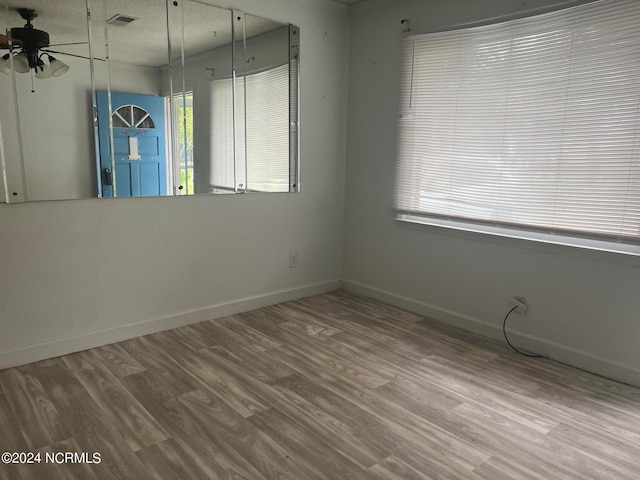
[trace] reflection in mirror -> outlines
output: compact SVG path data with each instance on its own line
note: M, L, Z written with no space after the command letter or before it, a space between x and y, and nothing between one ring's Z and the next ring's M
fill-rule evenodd
M8 13L6 28L25 25L16 7L29 7L38 11L32 25L51 34L50 54L57 60L42 57L47 69L20 74L19 49L12 47L8 75L0 75L0 86L6 93L15 87L17 108L10 101L0 104L6 165L5 181L16 194L10 201L82 198L260 192L299 191L297 142L298 28L193 0L171 2L114 0L2 0ZM57 61L61 58L70 68L62 77L55 77Z
M9 202L17 197L42 200L91 197L96 195L92 139L88 134L91 123L91 77L89 57L88 31L85 0L60 0L56 2L37 0L3 0L2 17L2 32L13 31L13 42L0 42L0 90L3 98L0 104L0 121L4 132L3 142L7 174L7 182L10 186ZM65 18L61 18L59 11L65 11ZM15 101L20 115L15 115ZM11 91L15 91L15 98L10 98ZM26 180L22 182L22 169Z
M233 133L232 116L223 123L214 125L211 113L211 83L215 74L230 76L232 69L231 45L232 41L232 11L189 0L169 9L169 18L172 59L170 68L171 74L165 76L164 92L171 94L174 121L173 126L173 154L177 161L174 166L174 195L187 195L217 192L214 186L213 159L216 154L213 147L216 131L226 133L222 140L224 145L215 140L215 148L227 148L233 153ZM225 192L235 192L233 187Z
M242 62L244 68L237 71L236 77L239 94L244 97L245 107L244 115L245 129L244 157L247 189L251 191L270 192L289 192L289 27L276 28L261 36L247 39ZM263 20L251 15L245 15L245 31L250 32Z
M121 197L165 195L169 192L171 153L168 147L168 102L161 90L161 79L169 58L168 52L166 10L164 2L148 1L131 2L126 0L89 0L91 7L92 46L96 46L95 56L106 60L106 70L96 71L96 83L107 87L97 89L95 97L98 121L97 120L98 191L101 197Z
M209 27L210 49L197 55L188 55L194 49L191 43L199 38L185 38L184 76L180 60L172 59L172 86L176 108L179 153L185 152L191 163L184 163L184 157L180 157L180 181L187 180L179 194L199 193L290 192L289 143L289 26L234 11L227 11L224 15L226 29ZM203 17L202 4L188 1L182 3L183 21L178 25L189 25L189 32Z

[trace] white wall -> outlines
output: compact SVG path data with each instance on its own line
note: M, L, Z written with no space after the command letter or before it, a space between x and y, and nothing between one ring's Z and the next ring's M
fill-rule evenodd
M567 247L554 248L522 241L498 239L397 222L391 217L396 137L396 119L400 64L401 19L408 18L413 33L421 33L550 5L554 0L495 0L483 2L468 0L444 0L422 1L398 0L375 3L352 10L350 26L349 104L344 263L344 284L348 288L365 293L499 339L502 320L507 311L509 296L520 295L528 299L531 309L525 317L512 317L513 339L521 345L589 370L640 385L640 294L640 261L613 254L589 254Z
M283 22L291 22L301 27L301 140L302 192L298 194L267 194L118 199L97 199L0 205L0 368L122 339L187 322L205 320L224 313L335 288L340 277L342 240L346 109L348 17L346 8L294 0L237 0L217 3ZM288 269L290 251L299 251L299 268Z

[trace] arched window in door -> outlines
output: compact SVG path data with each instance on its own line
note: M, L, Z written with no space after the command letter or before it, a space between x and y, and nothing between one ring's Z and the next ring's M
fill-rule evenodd
M154 129L155 125L151 116L144 109L134 105L125 105L118 108L112 115L112 119L113 127L118 128L129 128Z

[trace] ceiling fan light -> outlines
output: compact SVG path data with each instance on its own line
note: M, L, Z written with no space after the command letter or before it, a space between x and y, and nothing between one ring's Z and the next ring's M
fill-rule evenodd
M39 79L44 79L48 78L52 76L52 70L50 66L45 64L39 69L36 69L36 72L35 77Z
M67 64L49 55L49 64L51 73L50 75L54 77L58 77L62 75L67 72L71 68Z
M18 73L27 73L31 70L26 55L22 52L13 56L13 64L14 70Z
M9 54L6 54L0 58L0 72L6 74L10 74L11 70L9 60Z

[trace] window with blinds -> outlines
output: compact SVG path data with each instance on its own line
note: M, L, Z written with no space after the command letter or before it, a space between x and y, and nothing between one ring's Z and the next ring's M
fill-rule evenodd
M529 231L535 234L640 244L640 3L636 0L602 0L549 13L491 25L408 37L404 40L402 93L400 106L398 159L395 192L395 212L398 219L504 234Z
M236 78L234 88L230 79L222 79L212 82L211 108L212 122L211 157L213 161L211 176L211 184L219 191L238 189L259 192L289 192L289 64L267 70ZM233 104L234 94L236 99L235 120L235 129L233 123ZM235 134L235 148L233 140Z

